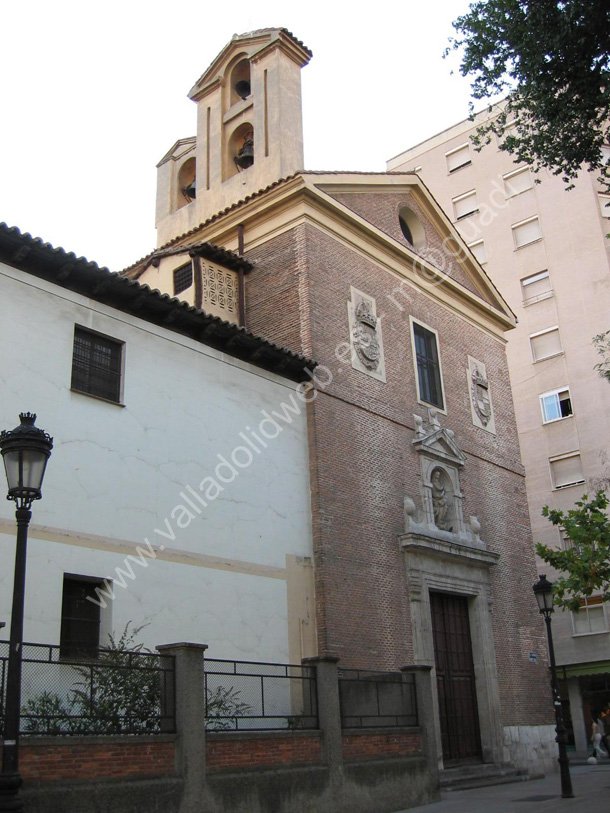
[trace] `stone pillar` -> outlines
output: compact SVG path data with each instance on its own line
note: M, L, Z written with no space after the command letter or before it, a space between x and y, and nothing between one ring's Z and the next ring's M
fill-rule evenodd
M438 746L436 739L435 699L437 687L433 685L432 674L433 667L429 665L414 665L401 668L402 675L415 674L415 685L418 723L421 730L422 750L428 764L428 769L432 785L438 788L439 780L439 771L437 754Z
M575 748L577 753L583 755L591 751L590 734L586 729L582 699L578 677L574 677L567 680L570 708L575 740Z
M175 660L175 709L177 738L176 749L177 771L184 781L184 789L180 809L180 813L190 813L203 808L206 772L205 767L205 698L204 675L204 654L207 644L183 643L160 645L156 647L162 656L173 656Z
M332 785L336 786L342 782L343 776L342 731L339 693L338 672L338 664L339 658L331 656L325 656L301 659L303 666L316 667L317 696L319 724L322 735L323 760L328 766Z

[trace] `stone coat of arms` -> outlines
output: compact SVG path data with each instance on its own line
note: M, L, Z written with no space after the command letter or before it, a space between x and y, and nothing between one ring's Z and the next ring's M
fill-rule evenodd
M471 394L473 407L481 422L485 427L489 423L492 414L488 380L483 376L476 364L472 366L471 377Z
M358 305L355 311L355 323L352 334L353 342L353 346L358 357L361 362L367 369L376 370L379 366L381 355L381 350L377 334L377 318L368 305L366 301L362 300Z

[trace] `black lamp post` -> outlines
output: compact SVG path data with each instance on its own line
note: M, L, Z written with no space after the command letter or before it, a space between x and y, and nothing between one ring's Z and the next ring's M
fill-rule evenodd
M558 744L562 794L562 798L572 798L574 795L572 787L569 765L569 759L567 755L567 733L564 722L558 683L551 626L551 615L554 611L553 600L553 584L547 580L545 575L540 575L539 581L532 586L539 606L540 613L543 614L547 629L552 682L552 688L556 722L556 740Z
M53 447L53 439L41 429L35 426L36 415L23 412L20 416L20 425L13 430L0 432L0 449L4 462L8 484L8 499L16 502L17 536L8 664L5 693L2 768L0 775L0 811L23 811L23 803L19 795L22 780L18 770L18 748L20 723L22 652L27 542L28 527L31 518L30 503L42 497L41 489L47 462Z

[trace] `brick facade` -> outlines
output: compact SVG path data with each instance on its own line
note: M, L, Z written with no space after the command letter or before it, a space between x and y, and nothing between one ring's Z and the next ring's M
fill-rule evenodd
M544 651L543 629L530 590L536 574L504 342L415 287L403 284L397 276L309 223L261 245L247 256L258 263L247 285L247 325L255 332L274 332L273 340L310 354L331 371L332 380L317 397L309 412L310 455L319 653L340 656L342 666L395 669L412 662L413 650L407 578L397 537L404 529L403 501L406 495L420 502L420 460L412 447L415 428L413 413L426 416L427 407L418 402L410 332L409 315L438 331L447 413L439 418L452 431L467 460L461 475L465 520L476 514L487 549L500 555L499 563L491 572L491 605L503 725L535 725L549 722L546 671L541 658L537 664L529 663L529 651ZM344 349L349 337L347 311L351 285L373 298L382 317L387 384L354 370ZM491 388L496 426L495 436L473 425L467 371L468 354L485 364ZM280 330L274 315L285 308L290 279L295 292L300 290L299 315L310 314L312 347L294 346L296 332L292 321ZM383 195L356 195L360 215L380 223L401 208L400 196L392 192L386 201ZM276 264L276 244L284 261L288 258L285 247L291 239L306 259L306 271L294 251L291 264ZM278 294L273 276L261 271L268 267L277 268Z
M478 294L476 287L453 256L444 249L442 239L426 217L421 207L411 194L403 192L381 194L380 193L363 193L339 194L333 195L337 200L361 216L405 247L412 248L405 238L399 224L399 213L402 207L409 207L419 218L425 233L425 246L418 253L423 257L428 257L433 264L438 267L446 274L472 292Z

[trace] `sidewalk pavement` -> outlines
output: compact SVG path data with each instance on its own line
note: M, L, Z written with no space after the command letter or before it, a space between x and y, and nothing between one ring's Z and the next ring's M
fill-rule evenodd
M610 810L610 761L605 761L595 766L583 765L572 765L570 770L574 794L573 799L562 799L559 772L540 779L489 786L475 789L446 792L442 793L440 802L414 808L396 813L535 813L550 813L580 813L588 811L599 813Z

